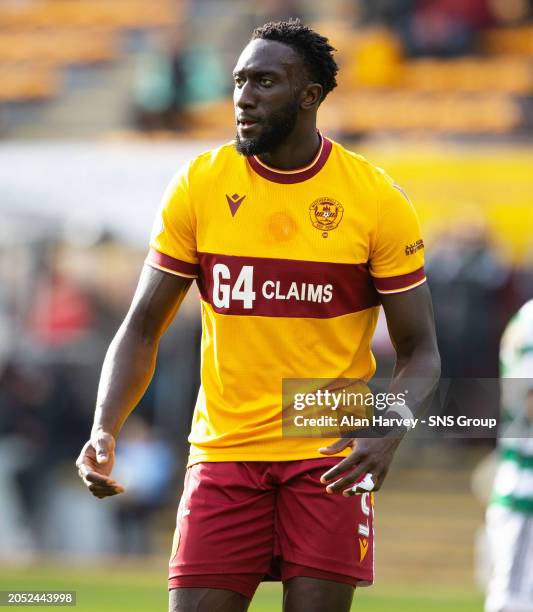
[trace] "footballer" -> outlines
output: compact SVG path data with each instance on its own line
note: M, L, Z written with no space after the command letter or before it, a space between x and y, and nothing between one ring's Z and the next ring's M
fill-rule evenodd
M190 451L169 566L169 612L238 612L247 610L258 584L265 579L282 580L284 612L348 612L356 586L373 583L373 492L381 487L401 437L343 438L282 437L281 390L283 378L371 379L376 367L370 344L382 304L397 358L390 390L403 390L410 379L409 406L389 408L402 416L415 410L434 388L440 372L431 302L424 272L424 247L416 214L406 195L385 172L317 131L317 110L336 85L337 67L329 40L295 20L266 24L256 29L233 69L236 140L199 156L179 171L165 192L152 232L150 248L129 312L111 344L102 369L93 428L77 462L81 478L98 499L124 491L112 477L115 443L122 426L145 392L154 371L159 343L193 281L199 286L202 314L201 384L189 436Z
M533 299L522 306L507 326L503 335L500 348L502 423L499 433L498 448L499 459L489 506L486 515L486 529L489 547L490 575L485 603L485 612L533 612L533 384L531 376L533 371Z

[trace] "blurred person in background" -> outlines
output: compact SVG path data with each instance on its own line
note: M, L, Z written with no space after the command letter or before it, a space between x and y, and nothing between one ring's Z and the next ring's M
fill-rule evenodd
M415 7L416 0L356 0L355 4L360 6L360 11L357 11L361 18L363 25L383 24L394 28L397 23L411 13Z
M32 246L35 261L28 278L32 301L20 312L11 311L11 325L16 328L20 324L24 332L23 338L16 338L22 347L14 348L0 375L0 449L9 449L9 459L3 462L4 482L9 483L12 493L8 504L19 508L16 518L7 510L4 516L11 525L12 538L22 528L25 533L20 549L29 553L45 546L43 538L50 484L56 477L56 470L77 445L80 435L87 428L88 404L83 398L84 386L85 355L76 361L72 359L74 355L84 351L94 328L91 299L74 281L61 274L55 265L56 242L51 241ZM64 432L63 442L57 445L53 435L59 428Z
M32 504L31 493L38 495L41 490L41 483L24 477L35 472L35 465L43 458L47 440L46 431L37 404L44 382L42 376L38 378L27 370L8 361L3 363L0 375L0 498L2 502L2 510L0 514L0 557L12 560L24 559L33 555L38 546L38 518L35 514L38 506Z
M450 57L466 54L473 51L478 31L492 24L492 17L487 0L404 0L365 0L363 14L365 21L369 23L383 23L395 31L402 39L405 52L410 57L423 56Z
M492 16L496 23L501 26L514 26L526 23L531 20L533 12L533 0L488 0L488 5Z
M143 131L153 131L168 130L173 131L180 128L185 122L185 107L188 101L184 33L180 31L171 30L161 39L160 35L152 37L149 42L148 48L139 54L136 64L133 100L134 124Z
M9 484L12 494L6 497L8 506L16 505L20 509L15 519L11 515L11 528L17 533L17 526L25 531L24 542L20 545L21 551L32 552L45 547L43 539L46 531L44 527L51 486L57 477L56 470L72 452L72 446L77 446L80 435L86 428L88 414L81 411L75 387L68 371L63 372L56 364L11 362L5 369L0 379L0 455L9 450L9 457L3 462L4 482ZM63 442L59 445L54 438L54 432L63 431ZM9 508L3 519L9 519Z
M469 0L465 2L461 0L419 0L407 26L405 41L408 54L412 56L427 55L442 57L452 57L469 53L473 51L475 47L477 33L492 23L487 0Z
M382 302L397 358L391 391L397 393L409 384L412 414L435 388L440 371L431 304L424 271L424 248L416 213L401 188L381 170L318 133L316 126L317 109L336 84L337 67L329 40L296 21L269 23L256 29L233 70L237 140L199 156L177 173L165 194L153 228L149 254L129 311L109 349L102 369L92 433L77 459L78 473L94 496L102 498L125 492L113 476L116 439L124 423L142 397L154 373L159 341L177 312L195 277L202 296L202 380L189 439L191 446L184 490L179 507L169 571L169 610L245 611L259 583L268 576L283 581L286 612L349 611L355 587L373 582L373 498L369 493L381 487L405 428L395 438L351 439L317 439L283 437L280 389L282 378L371 378L376 367L369 347ZM386 414L401 420L403 408L395 403Z
M526 303L511 320L503 335L500 354L502 395L502 422L499 433L498 465L490 503L486 516L486 525L491 569L485 607L485 612L533 612L533 300Z
M117 451L117 461L116 476L125 486L127 493L119 498L116 510L117 526L120 532L121 552L129 554L140 554L152 552L150 521L154 514L166 500L168 488L171 480L175 458L168 444L158 435L157 431L140 418L134 416L129 421L124 430L120 446Z
M7 563L26 562L49 552L73 555L101 555L141 549L157 542L154 532L170 525L172 520L161 514L157 498L145 513L144 526L149 532L123 546L117 524L115 506L93 504L73 479L70 467L72 457L83 443L93 415L95 390L109 337L116 332L129 301L143 254L113 236L109 226L87 221L95 211L88 212L76 223L70 205L63 224L43 218L26 216L17 210L8 213L0 224L0 500L0 555ZM176 483L178 470L184 465L187 450L185 440L174 441L174 435L189 426L198 383L200 323L198 302L185 304L178 322L168 333L160 350L160 366L151 389L142 402L152 438L163 444L172 443L174 469L171 475ZM99 525L98 534L78 531L80 522ZM175 495L167 487L165 501L173 504ZM177 384L184 390L177 402L175 391ZM85 174L91 177L90 162ZM156 512L161 520L152 520Z
M427 269L430 276L437 329L437 336L442 359L442 378L470 378L497 377L498 347L504 322L509 316L509 307L513 308L510 271L490 244L487 228L482 219L475 219L459 227L442 233L435 241L427 262Z

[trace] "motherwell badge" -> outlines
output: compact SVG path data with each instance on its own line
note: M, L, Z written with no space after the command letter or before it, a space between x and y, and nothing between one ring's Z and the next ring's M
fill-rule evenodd
M337 201L329 197L323 197L316 200L311 204L309 209L311 222L316 229L322 230L324 239L328 237L328 232L338 227L342 219L344 210L343 206Z

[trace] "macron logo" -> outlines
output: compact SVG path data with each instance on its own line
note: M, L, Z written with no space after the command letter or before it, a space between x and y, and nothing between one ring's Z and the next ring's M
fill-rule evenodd
M247 196L240 196L236 193L235 193L231 196L230 196L226 194L227 201L232 215L234 217L239 207L245 198Z

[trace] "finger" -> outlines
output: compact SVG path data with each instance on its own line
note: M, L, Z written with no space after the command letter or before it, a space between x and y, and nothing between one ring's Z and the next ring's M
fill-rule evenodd
M96 476L92 476L90 477L86 477L82 480L88 485L93 484L99 486L108 486L113 487L118 485L119 484L115 481L111 479L108 480L95 477Z
M106 476L87 469L86 466L82 466L79 471L80 475L84 481L84 482L100 484L108 484L113 485L118 484L114 480Z
M350 497L356 495L360 495L367 492L372 492L378 490L379 488L375 481L373 474L367 473L362 480L356 483L347 489L343 490L343 496Z
M96 474L91 468L84 464L81 464L78 470L78 473L82 479L84 479L90 474ZM102 478L104 478L104 476L100 475Z
M115 480L107 476L103 475L93 471L86 472L84 477L91 482L95 483L108 484L116 484Z
M114 496L123 492L124 491L117 488L111 488L97 487L92 486L89 489L94 496L102 499L102 498Z
M357 480L364 474L368 471L368 466L361 464L356 467L341 478L330 484L326 488L326 492L331 494L332 493L343 491L350 487L354 485Z
M111 496L119 494L125 491L121 488L114 488L98 487L92 486L89 489L93 495L98 496Z
M321 476L321 481L324 485L329 481L339 476L348 470L359 464L364 458L364 456L359 454L354 453L343 459L337 464L331 468Z
M349 438L341 438L332 444L326 447L322 447L317 450L322 454L327 455L335 455L349 446L353 443L353 439Z
M93 449L90 441L87 442L86 442L81 451L76 461L76 467L80 468L81 466L87 459L88 451L90 447L92 452Z
M111 487L106 487L93 484L90 484L88 487L89 491L95 495L101 496L102 495L107 495L114 491L115 490Z
M121 493L124 491L124 487L113 480L101 475L94 472L83 472L80 468L79 474L83 481L85 485L89 488L92 486L105 487L113 489L119 489Z
M95 441L96 459L99 464L107 463L109 461L114 450L114 438L109 434L105 432L99 432Z
M86 479L83 479L83 481L86 486L89 490L92 490L98 488L107 488L111 489L118 485L110 483L108 483L92 482Z
M92 471L86 465L82 463L83 464L79 465L78 474L79 474L81 478L85 478L86 475Z
M125 488L117 483L112 485L95 483L89 483L88 488L91 492L95 491L106 492L106 493L113 492L124 492Z

